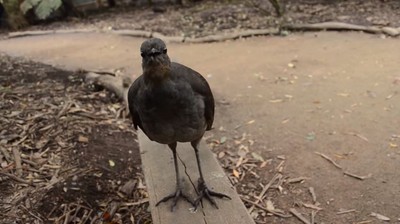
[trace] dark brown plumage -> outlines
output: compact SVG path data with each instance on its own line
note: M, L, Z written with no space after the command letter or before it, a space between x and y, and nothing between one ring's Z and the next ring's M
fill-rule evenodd
M153 141L163 144L167 144L173 153L177 185L176 192L162 199L158 204L173 198L174 202L172 208L176 205L178 198L182 197L196 206L204 196L217 208L217 205L211 196L224 197L229 198L228 196L209 190L204 182L200 160L198 154L198 145L206 130L211 130L214 117L214 99L210 88L206 80L197 72L185 66L178 63L171 62L167 54L167 49L165 43L160 39L154 38L145 41L141 46L142 66L143 74L136 79L129 89L128 96L129 108L135 129L139 128ZM176 148L178 142L190 142L195 151L200 175L198 189L200 193L199 197L193 203L182 191L177 163Z

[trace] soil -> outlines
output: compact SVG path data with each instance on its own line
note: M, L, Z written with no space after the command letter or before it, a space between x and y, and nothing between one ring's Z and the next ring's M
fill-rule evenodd
M91 222L96 219L108 221L122 220L126 223L131 217L145 221L151 216L147 211L148 203L126 206L127 203L140 201L147 198L146 192L137 185L143 182L140 164L140 157L136 135L130 129L130 125L126 120L119 118L108 108L118 108L122 106L112 94L103 90L95 92L82 83L82 78L77 74L57 69L47 65L1 55L0 60L2 130L1 135L2 143L1 147L12 155L12 148L16 148L20 154L28 160L22 164L24 170L20 176L23 180L33 178L34 186L19 183L1 175L1 223L55 223L64 222L68 213L70 223ZM16 161L7 157L2 153L0 157L3 172L11 171L15 176ZM122 186L131 180L136 188L127 194L121 193ZM106 217L109 208L114 202L120 205L111 218ZM56 105L66 105L67 102L73 102L72 106L59 115L60 111ZM27 134L19 129L25 125L30 128ZM77 111L86 112L78 116ZM32 116L36 117L32 124ZM88 217L83 220L85 213Z
M129 5L121 5L116 8L93 12L89 12L82 18L69 17L65 20L26 28L30 30L35 29L45 30L50 29L78 29L82 28L105 29L131 29L153 31L169 36L177 36L198 37L220 33L230 33L243 30L254 29L262 29L276 27L280 24L285 23L295 24L304 23L316 23L330 21L336 21L364 25L400 27L400 16L398 12L400 8L400 2L396 0L387 0L383 1L371 0L338 1L326 0L287 0L283 6L285 13L283 18L277 18L273 7L268 0L255 0L235 1L200 1L194 4L189 4L184 7L174 5L155 7L163 9L162 13L150 7L140 7Z
M172 59L194 68L205 76L213 89L217 104L214 130L204 136L244 200L255 201L262 189L275 175L282 174L281 181L274 182L261 206L272 206L286 216L293 207L310 220L313 213L317 223L381 223L387 216L392 224L399 222L400 176L398 171L400 158L399 107L400 75L398 71L398 59L400 55L398 40L382 36L351 32L320 32L316 33L294 33L284 37L260 37L208 44L168 44L168 51ZM22 56L70 69L108 70L121 69L133 76L140 74L140 56L138 52L142 39L99 34L63 35L28 37L0 41L0 49L14 56ZM38 26L37 29L58 28L139 28L175 35L185 34L199 36L217 32L229 32L239 27L227 25L225 30L212 21L210 27L191 29L192 25L181 25L179 13L192 15L195 22L202 12L222 13L220 17L229 20L228 16L222 16L224 11L206 7L210 2L174 11L167 7L167 13L156 14L150 9L127 9L117 15L112 12L89 15L88 19L56 23L46 26ZM300 13L292 15L296 22L319 22L331 20L339 20L363 25L384 24L398 26L398 1L345 1L334 4L328 1L291 1L290 4L300 3ZM303 223L294 217L284 218L255 208L251 214L258 223ZM266 21L250 23L244 28L261 28L270 25ZM342 168L337 167L317 153L325 154ZM252 11L249 20L262 16L256 11ZM316 194L315 202L309 191L312 186ZM364 178L360 179L343 174L348 172ZM245 205L251 209L252 204L245 201ZM110 165L103 159L102 166ZM92 133L93 140L99 134ZM113 190L108 196L113 198ZM105 145L108 140L98 144ZM314 14L308 10L317 10Z

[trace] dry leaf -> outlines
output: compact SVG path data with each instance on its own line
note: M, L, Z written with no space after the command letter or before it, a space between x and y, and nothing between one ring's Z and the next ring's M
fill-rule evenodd
M250 146L252 146L254 144L254 140L248 140Z
M223 151L222 151L218 153L218 158L220 159L224 157L225 156L225 152Z
M235 169L233 171L233 175L237 178L241 177L240 176L239 172Z
M260 168L262 168L266 166L268 162L266 161L265 161L261 163Z
M221 136L220 143L220 144L224 144L226 141L227 139L224 135L222 138Z
M264 158L260 155L254 152L251 153L251 154L253 158L262 162L264 161Z
M271 200L268 199L266 202L266 206L267 210L274 211L275 209L275 208Z
M115 166L115 162L113 160L109 160L109 165L110 167L114 167Z
M254 120L250 120L250 121L246 123L248 124L252 124L256 121Z
M238 150L238 153L237 154L241 157L245 157L247 154L249 150L247 149L249 148L243 145L241 145Z

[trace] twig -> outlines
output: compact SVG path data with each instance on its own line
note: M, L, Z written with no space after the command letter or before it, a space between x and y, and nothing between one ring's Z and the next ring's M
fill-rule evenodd
M341 169L343 168L332 159L328 156L322 153L316 152L315 153L319 155L323 158L330 162L331 163L336 167L340 169Z
M27 212L32 216L36 218L36 219L41 221L42 223L43 221L43 219L38 216L34 214L25 207L26 206L21 205L19 207L23 208L23 209L27 211L25 212Z
M129 206L127 207L131 206L142 205L140 204L148 203L149 201L149 199L147 198L144 199L136 202L127 202L121 203L121 206Z
M32 182L28 181L25 180L21 178L11 174L4 172L0 172L0 174L4 175L18 182L26 184L33 186L35 186Z
M303 206L307 208L313 209L318 211L323 209L315 205L311 204L303 203Z
M282 175L280 174L276 174L270 181L268 184L266 184L261 192L257 198L256 196L256 200L255 204L258 204L264 197L264 195L274 182L278 179L282 177ZM255 206L254 204L251 208L250 206L249 213L250 213L254 210Z
M311 213L311 224L314 224L315 222L315 217L318 211L316 211L312 210Z
M311 224L309 220L308 220L300 213L296 210L297 209L292 208L288 210L290 211L290 212L301 221L306 224Z
M79 70L78 72L83 74L86 73L90 73L88 72L93 73L95 73L101 75L109 75L115 77L116 75L115 73L103 71L99 71L83 70Z
M312 197L314 203L315 203L317 199L316 200L316 195L313 187L309 187L309 191Z
M360 176L349 172L348 171L344 171L343 174L357 179L362 180L366 179L371 177L371 175L364 176Z
M26 159L21 159L21 161L32 166L33 166L37 168L38 166L38 164L30 160Z
M369 142L368 138L367 138L364 136L360 134L353 132L348 132L349 135L352 135L357 137L367 142Z
M11 157L9 153L6 149L6 148L0 146L0 150L3 154L5 158L8 162L12 162L11 159Z
M17 176L21 176L22 174L22 169L21 156L19 151L18 148L14 147L12 149L13 154L16 167L16 170Z
M305 180L309 179L311 178L305 177L297 177L295 178L291 178L286 181L288 184L292 183L296 183L301 182Z
M286 215L279 212L277 212L273 210L271 210L256 203L250 200L243 197L241 197L241 200L248 203L252 204L252 205L261 209L274 215L284 218L289 218L293 216L290 215Z
M337 212L336 214L338 215L350 213L355 212L357 211L354 209L349 209L351 210L346 210Z

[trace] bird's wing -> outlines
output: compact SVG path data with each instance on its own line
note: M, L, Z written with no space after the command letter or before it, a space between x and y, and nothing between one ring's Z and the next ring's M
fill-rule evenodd
M141 120L138 112L137 109L136 103L137 95L142 84L142 76L140 76L132 83L128 91L128 102L130 114L131 114L133 123L136 130L138 129L138 125L144 132Z
M207 130L211 130L213 124L215 107L214 98L210 87L207 81L202 75L195 71L185 66L178 63L173 62L171 65L174 72L178 74L182 78L189 83L194 91L202 96L205 104L205 109L204 113L207 124Z

